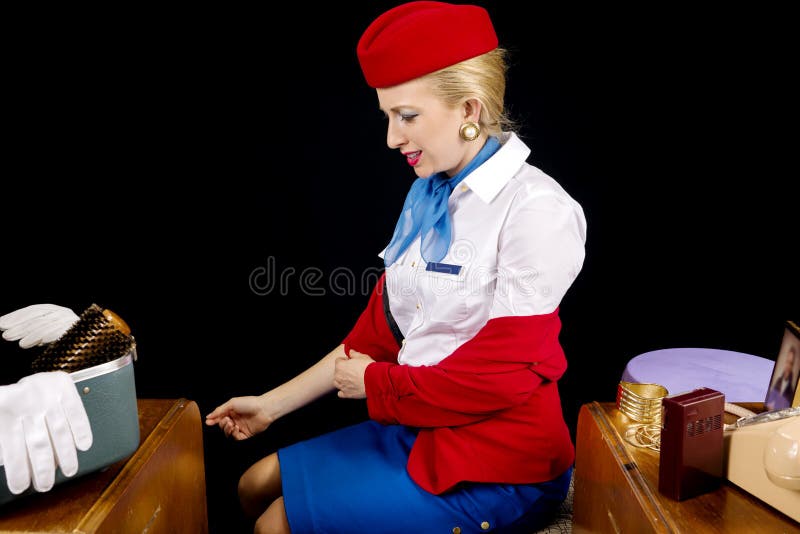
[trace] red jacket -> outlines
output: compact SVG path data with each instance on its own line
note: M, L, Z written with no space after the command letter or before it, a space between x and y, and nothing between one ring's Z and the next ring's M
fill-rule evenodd
M371 418L385 424L400 424L420 428L419 433L410 453L407 467L411 478L430 493L440 494L462 481L498 483L532 483L550 480L564 472L574 462L574 448L563 416L556 382L566 370L566 360L558 339L561 324L557 310L547 315L499 317L489 320L478 334L436 365L415 367L397 364L398 345L391 333L383 311L381 296L384 287L383 275L376 285L366 308L344 341L346 354L352 349L372 356L377 361L367 367L365 377L368 410Z

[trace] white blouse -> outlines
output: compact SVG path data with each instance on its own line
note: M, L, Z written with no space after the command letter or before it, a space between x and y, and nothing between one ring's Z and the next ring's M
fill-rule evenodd
M427 264L421 257L419 236L385 272L390 308L404 339L398 357L399 363L415 366L436 364L473 336L492 318L544 314L554 311L583 266L586 223L582 208L557 182L537 168L525 163L531 151L514 133L501 136L501 148L454 189L448 202L453 227L451 244L446 257L436 264Z

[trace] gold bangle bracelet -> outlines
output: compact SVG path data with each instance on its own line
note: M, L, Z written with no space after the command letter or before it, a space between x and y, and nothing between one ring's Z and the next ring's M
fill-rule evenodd
M661 400L669 394L667 390L663 385L648 383L635 383L624 381L620 381L617 388L616 405L621 412L634 421L649 424L655 423L660 424L661 420Z

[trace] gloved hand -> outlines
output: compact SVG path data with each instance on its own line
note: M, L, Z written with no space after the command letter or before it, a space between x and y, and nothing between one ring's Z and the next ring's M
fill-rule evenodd
M62 472L66 477L76 475L78 468L77 450L88 450L92 443L92 434L88 416L70 375L62 371L54 371L28 375L15 384L0 387L0 465L4 466L8 489L16 495L26 490L32 481L35 490L41 492L50 490L54 484L56 466L60 466Z
M71 309L53 304L34 304L3 315L0 319L0 331L3 331L3 338L10 341L19 340L20 348L27 348L52 342L61 337L79 318Z

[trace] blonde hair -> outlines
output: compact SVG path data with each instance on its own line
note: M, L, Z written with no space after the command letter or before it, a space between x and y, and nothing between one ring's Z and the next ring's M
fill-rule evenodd
M491 135L498 135L503 131L512 131L517 128L508 116L504 105L507 65L506 60L507 52L500 47L486 53L426 75L431 84L434 94L449 106L455 107L470 99L478 99L482 105L479 123L481 129Z

